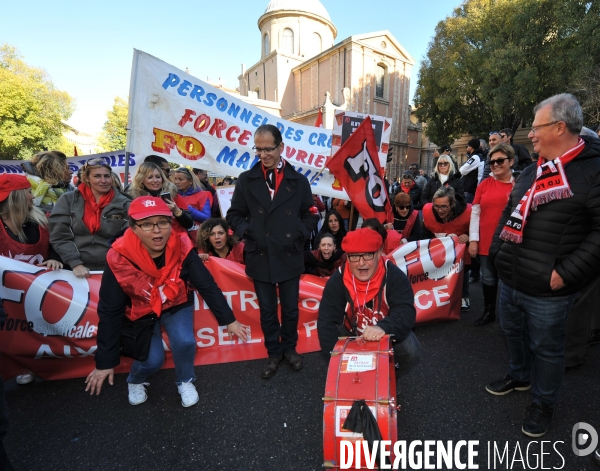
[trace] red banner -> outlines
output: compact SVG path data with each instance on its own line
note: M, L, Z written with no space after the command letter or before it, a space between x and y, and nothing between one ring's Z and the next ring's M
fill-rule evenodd
M0 256L0 296L8 316L6 324L0 331L0 373L6 380L28 370L45 379L60 379L86 376L94 367L94 357L98 320L96 312L101 274L94 274L88 279L78 279L68 270L48 271L44 268ZM243 265L212 257L206 264L233 310L237 319L251 328L251 340L247 343L229 339L225 327L219 327L214 317L201 298L196 295L194 330L198 346L195 365L210 364L266 358L259 318L259 308L252 281L245 274ZM443 238L409 243L396 250L389 256L407 275L413 287L417 312L417 322L459 319L463 267L464 245L451 238ZM300 313L298 351L304 353L320 350L316 329L318 309L326 279L310 275L301 277L299 307ZM165 368L173 367L167 335L163 335L166 354ZM117 373L129 371L132 360L122 357Z
M330 160L326 163L326 167L334 174L364 219L375 218L382 223L393 221L392 210L384 182L381 176L383 172L378 163L379 158L371 121L368 115Z

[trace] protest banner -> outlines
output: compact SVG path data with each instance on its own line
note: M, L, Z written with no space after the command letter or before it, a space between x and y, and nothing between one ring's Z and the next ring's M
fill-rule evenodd
M67 158L67 162L73 174L74 179L77 173L87 160L98 158L104 159L111 167L113 172L119 175L122 183L126 184L125 179L125 164L126 154L125 150L119 150L110 152L72 157ZM21 166L22 161L18 160L5 160L0 162L0 174L20 174L24 176L25 172ZM131 153L129 157L129 183L131 182L131 178L141 161L138 161L135 154Z
M222 218L225 219L227 212L231 205L231 200L236 186L221 186L216 188L215 196L217 197Z
M156 154L178 164L202 168L220 175L236 176L252 167L259 160L252 149L254 132L262 124L272 124L280 128L285 146L282 156L311 182L313 193L337 198L348 199L344 191L334 186L334 178L327 170L323 171L325 163L331 155L332 131L326 129L298 124L272 115L234 95L228 93L188 74L142 51L134 50L130 91L128 135L127 149L139 156Z
M28 370L45 379L60 379L86 376L94 367L98 318L96 311L101 275L93 274L89 279L78 279L68 270L49 271L45 268L0 256L0 295L9 320L0 330L0 373L6 380ZM244 266L227 260L211 257L206 264L234 312L237 319L251 328L251 340L245 344L237 340L229 340L225 327L219 327L214 317L200 297L196 295L194 329L198 347L195 360L196 365L212 364L266 358L260 326L260 314L252 280L245 275ZM450 237L409 243L395 250L388 258L406 273L414 291L418 322L459 319L465 245ZM302 275L300 285L299 308L300 312L298 350L301 354L320 350L317 333L317 318L319 305L326 279L310 275ZM163 336L166 355L165 368L173 368L168 339ZM132 360L123 357L116 371L121 373L129 371Z

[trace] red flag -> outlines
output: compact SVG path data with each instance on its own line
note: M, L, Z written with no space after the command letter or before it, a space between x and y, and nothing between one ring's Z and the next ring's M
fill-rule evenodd
M322 109L323 108L319 107L318 114L315 124L316 127L323 127L323 118Z
M383 172L379 164L379 159L370 117L368 115L360 125L329 161L326 166L338 180L364 219L376 218L382 223L393 221L392 209L382 177Z
M77 157L78 155L77 149L75 145L74 147L74 156Z

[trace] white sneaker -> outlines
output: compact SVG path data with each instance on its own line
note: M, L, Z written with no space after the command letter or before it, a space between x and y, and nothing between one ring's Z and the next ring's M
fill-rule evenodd
M22 375L17 375L16 380L17 384L22 385L28 384L34 381L34 377L33 374L24 374Z
M145 383L137 384L128 383L128 387L129 393L128 398L131 405L139 405L143 403L147 400L147 395L144 387L149 385L149 383Z
M178 391L181 396L182 402L182 407L189 407L195 405L199 401L199 397L196 388L192 382L184 382L180 385L178 385Z
M468 311L470 308L470 302L469 298L462 298L461 305L461 311Z

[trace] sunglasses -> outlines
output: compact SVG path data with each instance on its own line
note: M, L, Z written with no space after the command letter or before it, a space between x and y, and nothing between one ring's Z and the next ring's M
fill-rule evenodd
M501 134L497 131L493 131L489 133L489 136L495 135L499 135Z
M490 166L494 166L494 165L498 166L502 166L506 160L510 160L506 157L504 158L499 158L494 160L490 160Z
M401 210L403 210L410 209L410 205L405 206L403 205L395 205L396 209Z
M449 164L449 162L438 162L438 166L448 166Z
M87 160L83 166L83 170L89 167L105 167L109 169L111 169L111 167L104 158L94 158Z

